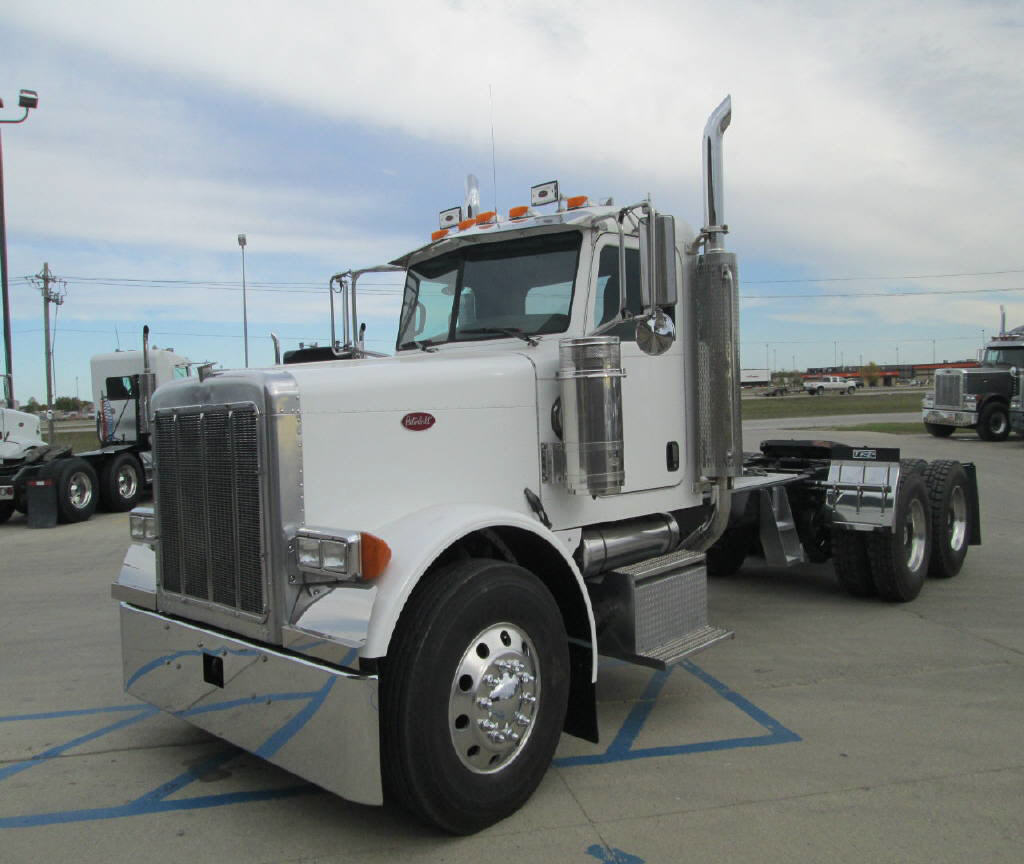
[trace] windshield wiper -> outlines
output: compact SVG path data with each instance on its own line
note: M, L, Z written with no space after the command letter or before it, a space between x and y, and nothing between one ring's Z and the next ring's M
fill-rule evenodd
M432 346L435 344L429 340L410 340L400 345L399 350L415 347L425 352L436 352L437 348Z
M466 329L458 331L459 334L495 334L519 338L526 342L533 347L539 344L535 339L518 328L508 328L485 327L481 328Z

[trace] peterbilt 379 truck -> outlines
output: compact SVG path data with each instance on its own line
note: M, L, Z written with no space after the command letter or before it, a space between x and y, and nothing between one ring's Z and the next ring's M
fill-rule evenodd
M922 402L922 418L927 431L935 437L949 437L959 428L974 428L981 439L989 441L1004 441L1011 432L1010 413L1010 402L1013 395L1016 370L1024 368L1024 325L1007 332L1001 332L988 343L982 352L980 366L973 368L937 369L933 390L927 393Z
M152 471L148 403L157 386L191 374L192 362L168 348L148 347L148 326L144 328L142 350L119 351L92 356L90 362L93 399L97 407L97 449L75 453L68 447L42 440L37 421L32 436L23 428L4 436L0 451L0 523L7 521L16 509L27 513L30 484L41 482L53 484L58 521L69 523L87 521L99 507L111 512L126 512L137 504L150 482ZM5 414L24 416L21 412L0 411Z
M331 359L214 373L160 387L153 398L155 506L131 512L132 543L112 592L120 605L126 691L352 801L378 805L387 798L446 831L468 834L519 809L540 782L562 733L598 741L595 689L600 654L660 669L733 635L707 618L707 567L729 573L753 550L775 566L834 557L839 578L852 593L905 602L916 597L927 573L950 577L960 569L969 544L978 542L976 486L971 466L901 460L897 451L816 441L774 441L745 456L740 427L737 259L725 249L721 140L732 114L728 99L711 115L704 133L705 225L696 233L644 201L623 207L560 194L556 181L533 187L530 204L511 208L506 219L480 209L472 188L465 207L445 211L430 243L384 266L407 273L395 357L362 357L355 342ZM358 270L331 280L354 288Z

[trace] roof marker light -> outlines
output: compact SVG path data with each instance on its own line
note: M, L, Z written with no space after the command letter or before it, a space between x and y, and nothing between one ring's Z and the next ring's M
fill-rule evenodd
M447 236L449 232L449 228L443 228L435 231L431 234L431 241L435 242Z
M509 219L518 219L527 218L535 215L534 211L529 207L525 205L510 208L508 213Z
M531 187L531 205L536 206L552 203L559 201L559 196L558 181L557 180L539 184Z
M589 205L589 198L585 194L580 196L575 196L567 198L567 207L569 210L581 208Z
M496 222L496 211L486 211L479 214L476 218L476 222L478 225L482 225Z
M471 218L460 221L458 224L458 228L460 231L464 231L473 226L476 225L476 218Z
M454 207L439 213L439 228L451 228L458 224L462 219L462 207Z

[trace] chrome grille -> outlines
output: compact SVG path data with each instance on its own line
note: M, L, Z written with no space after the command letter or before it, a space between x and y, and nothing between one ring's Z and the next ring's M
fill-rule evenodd
M157 411L154 427L154 453L156 467L160 578L162 590L231 608L243 613L261 615L265 610L265 588L262 499L260 494L259 415L254 404Z
M935 382L936 391L935 404L938 405L959 408L961 403L963 384L963 373L947 373L936 375Z

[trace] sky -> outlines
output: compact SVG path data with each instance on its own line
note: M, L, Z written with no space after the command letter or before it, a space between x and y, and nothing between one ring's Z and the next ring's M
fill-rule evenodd
M47 262L65 302L55 311L55 394L87 397L90 355L140 346L143 324L150 324L153 344L230 367L243 365L240 233L244 233L250 366L273 362L272 330L286 348L330 338L327 280L337 271L383 263L427 242L441 210L462 204L465 174L478 174L484 207L528 204L530 185L557 178L564 192L633 203L650 193L656 207L698 227L701 222L700 137L707 115L729 93L734 117L725 138L726 245L740 257L742 365L747 368L938 361L972 357L1005 306L1009 326L1024 324L1024 85L1024 6L1018 2L588 2L232 2L35 2L9 5L0 24L0 119L16 119L19 88L37 89L40 105L22 125L1 125L16 397L45 399L42 299L31 279ZM381 273L363 278L358 304L371 350L393 351L401 279Z

